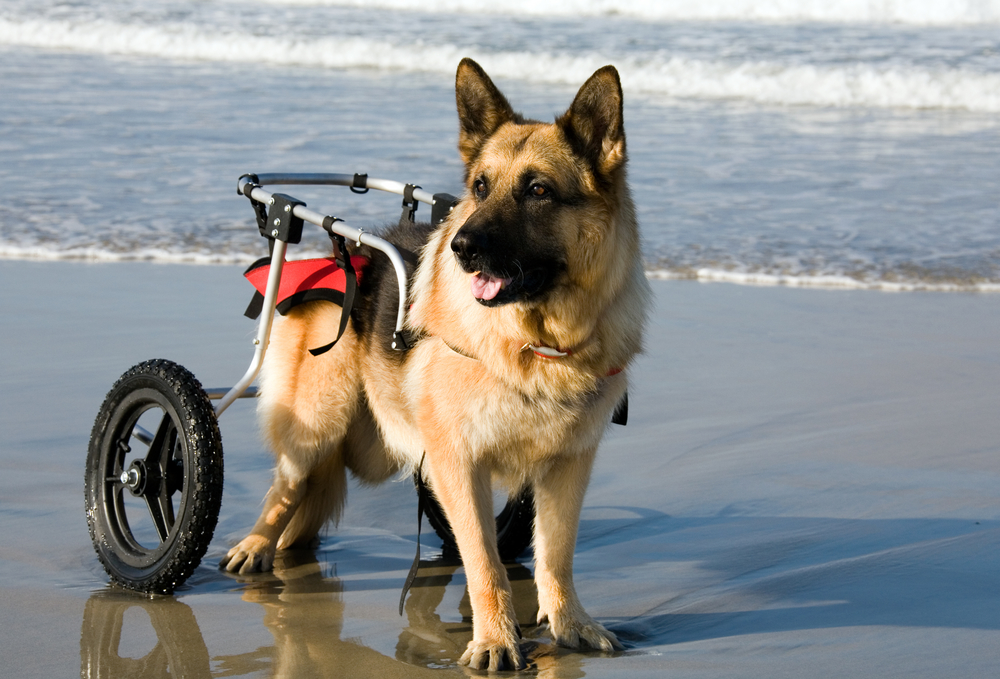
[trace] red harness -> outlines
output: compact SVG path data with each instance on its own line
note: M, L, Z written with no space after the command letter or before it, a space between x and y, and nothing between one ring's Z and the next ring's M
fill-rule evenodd
M283 316L292 308L307 301L322 300L331 301L343 307L346 287L346 272L337 265L334 257L325 258L288 261L283 265L277 300L277 309ZM250 266L243 275L256 288L257 292L247 314L251 318L257 318L260 312L259 308L253 309L258 295L262 304L270 269L270 258L262 258ZM363 278L364 271L371 261L367 257L351 256L351 263L356 275L356 280L360 284Z
M341 266L335 257L284 262L276 303L276 310L284 315L293 307L306 302L321 300L331 302L341 307L341 318L336 338L325 346L309 350L312 355L317 356L331 349L344 333L354 302L358 284L362 281L364 271L370 261L367 257L353 256ZM256 319L262 310L268 277L270 272L270 258L264 258L254 263L243 275L257 288L255 294L244 315Z

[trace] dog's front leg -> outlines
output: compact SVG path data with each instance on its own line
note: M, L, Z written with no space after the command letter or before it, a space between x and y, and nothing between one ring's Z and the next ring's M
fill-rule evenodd
M534 551L536 565L535 578L539 599L538 623L548 622L553 639L559 645L577 649L582 642L595 649L608 652L623 649L614 634L606 629L587 614L577 596L573 582L572 568L580 513L596 450L559 458L542 478L536 481L534 491L536 511Z
M473 638L459 662L475 669L487 669L492 672L507 669L523 669L527 666L519 649L519 631L514 612L511 588L497 550L495 520L493 514L490 470L469 460L456 456L450 459L433 461L431 465L431 479L434 492L445 512L454 533L466 575L473 615Z
M287 526L304 496L307 481L293 482L282 477L279 472L265 499L263 510L248 536L235 545L220 562L220 567L230 572L248 573L271 570L280 536Z

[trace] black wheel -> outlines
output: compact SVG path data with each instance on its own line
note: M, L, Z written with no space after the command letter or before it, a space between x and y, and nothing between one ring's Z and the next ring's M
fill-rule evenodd
M147 593L171 593L191 575L206 552L217 522L223 490L223 463L221 438L214 410L199 382L184 367L165 360L151 360L132 367L113 385L101 407L90 438L85 477L86 511L91 538L99 558L115 584Z
M533 495L530 487L525 487L519 494L508 498L505 505L496 518L497 545L501 559L505 562L513 561L522 554L531 545L533 534L533 525L535 513ZM428 521L443 542L443 554L448 557L458 556L458 548L452 531L443 509L427 486L418 482L417 489L420 495Z

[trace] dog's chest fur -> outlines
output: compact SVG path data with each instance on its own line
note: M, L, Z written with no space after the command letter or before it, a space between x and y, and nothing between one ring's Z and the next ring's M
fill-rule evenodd
M624 390L624 375L596 380L595 389L572 393L562 389L539 390L529 393L512 384L506 384L477 359L457 354L439 338L428 337L412 349L400 371L369 373L364 381L367 398L387 448L394 457L409 465L415 465L437 437L444 437L464 455L487 464L502 476L524 476L528 470L555 456L595 446L606 426L614 407ZM560 371L553 371L550 379L558 380Z

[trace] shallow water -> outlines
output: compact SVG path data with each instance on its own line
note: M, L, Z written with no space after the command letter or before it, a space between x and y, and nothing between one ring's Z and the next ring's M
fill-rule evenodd
M254 238L249 207L234 196L235 179L245 171L360 171L451 193L461 192L452 86L454 67L463 55L477 58L526 114L546 120L568 107L576 88L598 65L617 63L624 82L633 186L645 238L645 255L651 275L787 284L895 289L1000 290L1000 38L1000 10L985 2L961 10L930 0L900 8L846 3L819 15L790 4L703 3L725 21L702 21L678 4L641 3L611 16L601 2L557 2L554 18L540 23L523 3L499 4L486 16L456 10L453 3L386 3L363 9L339 2L276 2L239 7L227 2L87 2L14 2L0 10L0 81L6 94L0 104L0 182L7 196L0 207L0 256L26 258L140 259L213 262L252 261L263 246ZM358 200L339 192L299 191L315 207L361 225L395 219L399 199Z

